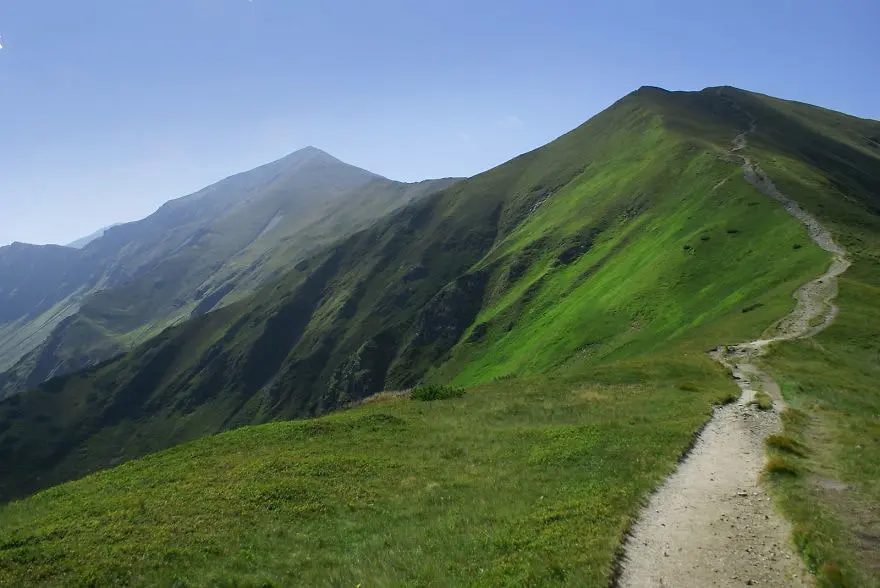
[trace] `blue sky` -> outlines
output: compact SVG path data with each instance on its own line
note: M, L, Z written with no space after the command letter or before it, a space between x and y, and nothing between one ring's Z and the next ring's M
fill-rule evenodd
M0 0L0 242L65 243L112 222L133 220L149 214L164 201L312 144L346 161L398 180L475 174L563 134L641 84L686 90L726 84L817 104L865 117L880 118L880 60L876 44L880 5L876 0L723 2L699 1L437 0Z

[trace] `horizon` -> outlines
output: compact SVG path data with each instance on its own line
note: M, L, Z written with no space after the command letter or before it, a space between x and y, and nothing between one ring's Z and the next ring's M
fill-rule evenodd
M401 7L389 0L367 7L346 1L296 8L277 0L238 1L166 0L124 7L96 0L71 5L54 0L0 7L0 103L9 114L0 160L0 192L3 204L0 243L69 244L106 226L144 219L164 203L300 150L296 145L313 146L349 164L398 181L472 176L545 144L576 127L642 85L684 92L725 85L877 120L880 108L872 98L880 87L880 65L870 58L870 23L880 16L880 6L847 6L848 12L819 4L803 6L793 21L786 2L746 2L763 16L757 21L746 7L721 23L711 9L691 0L671 11L639 1L613 7L557 0L539 8L524 2L507 3L501 19L498 4L454 2L442 7ZM730 50L717 40L719 24L732 34L747 27L760 42ZM716 51L693 51L708 44Z
M278 162L303 151L315 150L336 159L342 163L358 167L381 177L386 177L374 171L343 160L337 157L332 153L316 145L306 145L274 159L245 170L234 171L222 177L216 179L187 193L171 197L146 215L130 220L117 221L98 227L64 243L36 243L25 241L13 241L9 243L0 243L0 248L7 246L19 244L28 245L70 247L77 242L101 232L120 226L137 222L152 215L169 202L187 197L203 189L235 176ZM695 90L681 90L665 88L658 86L642 85L618 99L619 100L643 88L653 88L668 92L699 92L714 88L727 87L752 93L761 94L758 92L733 86L708 86ZM439 179L451 179L464 180L481 174L507 162L507 160L492 167L478 172L471 176L442 176L409 180L399 180L395 178L385 178L394 181L406 183L416 183ZM583 124L604 110L603 109L584 120ZM827 108L819 103L811 106ZM512 159L529 151L525 151L510 158ZM542 147L546 144L535 147L536 150ZM879 120L871 118L865 120Z
M63 242L54 242L36 243L28 241L13 241L6 243L0 242L0 248L12 245L26 245L70 247L78 241L110 229L128 224L135 223L152 215L169 202L187 197L203 189L235 176L249 172L264 166L276 163L303 151L314 150L329 156L345 164L351 165L390 180L405 183L417 183L437 179L453 178L460 180L466 179L479 175L506 163L509 159L469 176L458 176L452 175L401 180L393 177L387 177L382 174L342 159L320 146L309 144L298 148L285 154L250 168L231 172L183 194L172 196L160 204L153 210L142 216L132 219L115 221L88 231L73 239ZM753 90L726 85L708 86L699 89L689 90L672 89L653 85L640 85L584 120L581 124L585 123L618 101L643 88L653 88L668 92L701 92L713 88L728 87L752 93L763 94ZM825 105L801 102L801 103L828 109ZM529 150L539 149L548 143L544 143ZM529 152L524 151L514 155L510 159ZM782 97L774 96L792 102L800 102ZM866 118L866 120L879 120L874 118ZM850 116L857 116L843 112ZM555 140L558 136L547 142Z

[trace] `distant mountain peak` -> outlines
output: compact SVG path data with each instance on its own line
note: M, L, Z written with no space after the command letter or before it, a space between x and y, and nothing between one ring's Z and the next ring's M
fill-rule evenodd
M387 179L382 176L350 164L317 147L309 145L291 153L282 158L257 169L270 169L283 168L300 170L313 167L319 168L334 167L338 170L347 169L351 173L355 172L363 176L366 180L373 179Z
M321 162L346 165L343 161L323 150L317 147L311 146L306 146L284 157L279 161L286 162Z
M306 154L317 154L330 155L327 152L317 147L309 145L300 149L293 153Z
M658 86L647 85L643 85L638 88L634 93L668 93L670 91Z

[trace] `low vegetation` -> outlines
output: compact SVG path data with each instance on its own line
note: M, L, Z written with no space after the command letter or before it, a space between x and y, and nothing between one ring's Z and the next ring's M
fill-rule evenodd
M440 400L456 398L461 398L465 393L464 388L460 387L435 384L428 384L430 385L419 386L413 389L411 393L412 400L427 401Z
M875 300L880 287L874 263L864 260L856 263L841 282L839 316L834 325L811 341L794 342L776 346L766 362L773 374L783 385L783 394L792 408L783 415L785 442L772 444L771 452L783 456L805 473L798 477L777 477L772 479L772 487L785 512L796 524L798 545L809 567L818 576L820 586L877 587L880 583L880 524L875 516L880 500L880 423L876 417L880 412L880 396L876 384L880 375L880 343L877 338L880 327L880 319Z
M786 435L771 435L766 440L766 444L769 449L802 457L806 457L806 450L802 444Z
M755 395L754 399L749 402L749 406L750 405L756 406L759 410L765 411L773 409L773 403L772 399L770 395L761 391L757 391Z
M783 413L784 444L771 447L771 454L783 456L803 473L797 477L784 476L771 479L772 488L786 515L795 522L795 540L820 587L880 587L880 455L880 391L877 386L880 376L880 310L876 304L880 290L880 215L847 199L835 199L836 192L823 186L807 168L789 159L778 158L765 165L777 176L781 189L797 193L808 206L835 230L836 236L847 248L855 264L841 277L838 303L840 311L833 325L812 339L774 345L764 364L782 387L783 395L790 408ZM880 199L880 190L867 193L857 183L844 186L847 194L860 195L864 202Z
M612 370L626 379L652 381L650 385L627 383L582 384L582 374L503 381L470 388L466 395L437 402L416 402L403 397L373 403L316 420L270 424L206 438L54 488L0 510L0 577L7 584L136 585L389 585L605 585L618 541L636 513L642 497L674 468L680 452L733 384L712 363L696 354L690 363L643 361ZM700 384L698 390L683 393L674 383L683 375Z
M799 474L798 470L795 465L785 459L780 457L775 457L770 459L769 459L765 467L765 472L771 475L796 476Z

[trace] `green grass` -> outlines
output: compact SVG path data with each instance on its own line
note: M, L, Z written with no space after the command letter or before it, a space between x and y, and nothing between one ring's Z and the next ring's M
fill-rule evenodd
M412 400L427 401L442 400L456 398L460 398L465 394L465 390L460 387L448 386L436 384L427 384L429 385L419 386L412 390L411 395Z
M880 315L876 302L880 289L877 264L861 258L841 280L839 318L830 328L811 340L775 346L766 363L774 377L783 384L783 394L793 410L784 416L785 434L800 451L794 453L779 446L771 449L774 454L788 453L786 458L807 474L796 478L775 478L772 487L785 512L796 524L798 545L811 569L819 575L821 586L880 586L880 523L869 515L880 503L880 395L876 384L880 375Z
M773 409L773 403L772 399L769 394L760 391L755 393L755 398L748 403L755 406L760 410L765 411Z
M809 568L816 574L820 586L880 587L880 524L874 515L880 506L880 395L876 384L880 375L880 314L876 302L880 293L880 217L877 213L878 177L858 162L880 155L880 150L868 148L862 137L880 132L880 123L848 118L821 129L825 137L837 136L843 146L834 148L838 162L823 162L819 151L827 139L813 134L809 143L814 151L813 167L798 159L797 152L772 155L760 152L761 163L784 193L796 194L800 202L834 231L835 238L847 247L854 264L840 279L839 314L833 325L812 339L774 345L764 364L782 387L783 395L791 408L783 414L785 446L770 447L771 456L783 456L803 474L799 477L772 477L772 489L786 515L795 523L795 540ZM789 105L800 117L804 106Z
M638 146L627 156L639 158L639 167L609 164L610 171L583 182L549 203L507 238L520 245L545 233L549 225L579 222L580 226L603 225L604 198L618 206L648 180L659 193L676 196L657 200L635 220L620 220L616 215L589 251L569 266L559 267L541 259L506 295L484 307L473 323L484 326L487 334L475 341L467 332L453 351L452 360L437 368L432 377L464 384L485 381L510 373L540 373L558 365L579 352L591 363L649 352L730 311L748 307L756 315L743 320L767 320L785 313L786 299L771 306L753 301L779 285L817 271L825 262L825 254L812 244L799 250L780 250L779 244L801 239L804 230L774 203L757 197L742 179L738 169L667 135L644 147L651 155L645 155ZM698 236L708 231L717 238L702 242ZM682 251L681 243L693 241L691 252ZM727 227L743 227L738 233L727 233ZM495 250L506 250L504 241ZM723 180L727 180L721 188L713 189ZM573 211L573 203L583 207Z
M708 359L648 374L623 367L621 373L636 379L651 378L652 384L582 384L577 378L547 377L492 383L469 389L467 395L438 402L420 402L404 398L369 405L316 420L245 428L185 445L50 490L0 509L0 579L7 584L184 585L197 584L385 586L396 585L601 585L608 581L611 559L643 496L673 468L679 455L709 414L709 404L725 396L732 384ZM682 391L675 383L683 377L699 383L698 390Z
M799 472L796 466L784 458L780 457L774 457L768 461L765 467L765 472L771 476L778 476L795 477L799 475Z
M788 436L779 434L770 436L764 441L769 449L798 456L799 457L806 457L806 450L802 444Z

